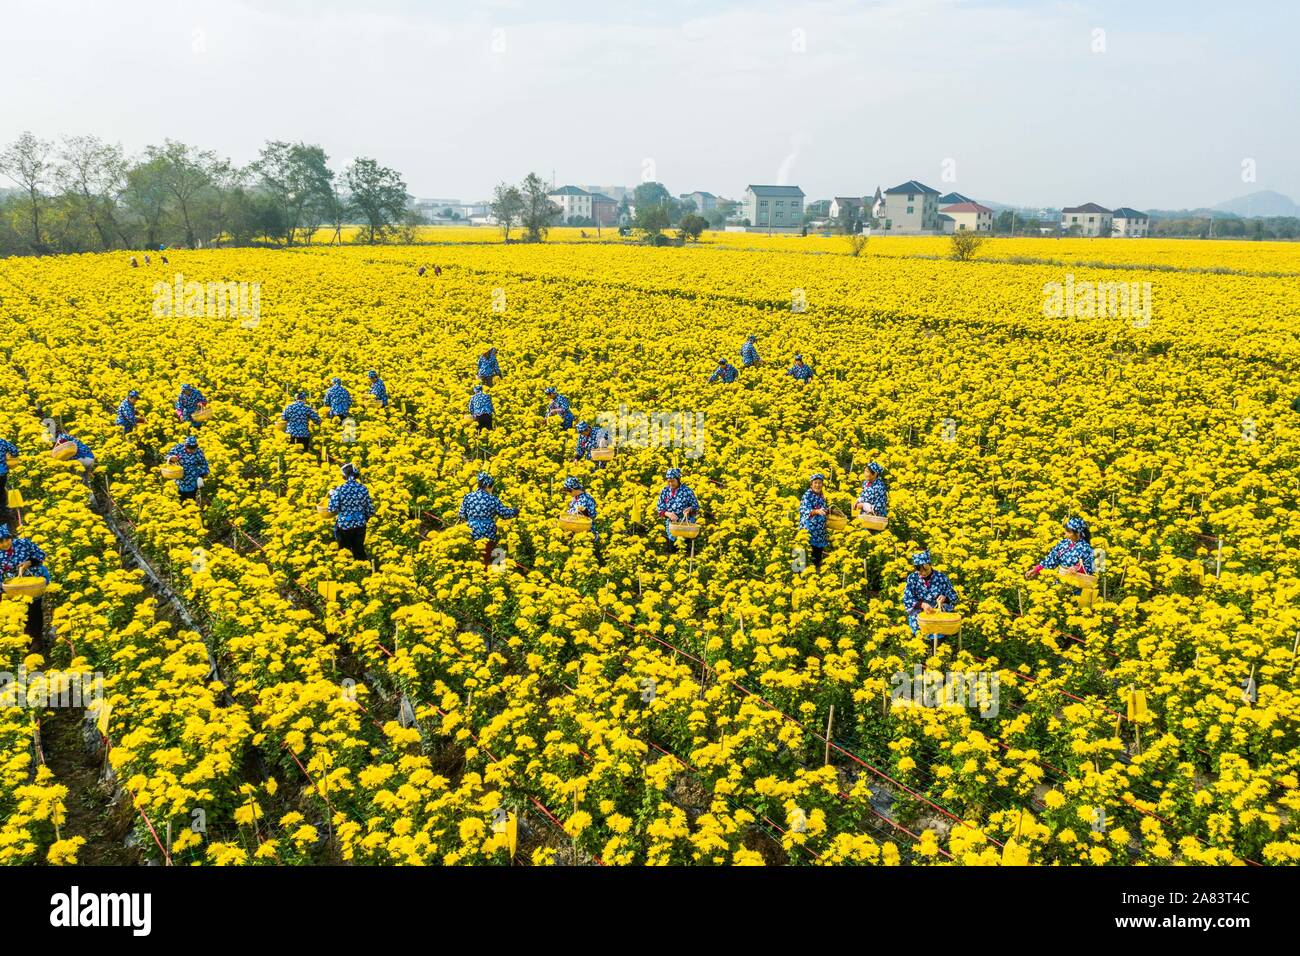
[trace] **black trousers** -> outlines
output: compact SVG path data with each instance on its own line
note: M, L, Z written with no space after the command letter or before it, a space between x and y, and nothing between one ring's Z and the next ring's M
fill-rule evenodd
M179 491L179 496L181 500L193 502L197 505L196 497L198 488L188 491Z
M311 438L309 434L305 436L289 436L290 442L299 444L304 450L309 451L311 450Z
M8 472L3 473L5 474L0 474L0 523L11 524L11 519L15 513L10 510L8 506L7 484Z
M31 642L30 648L32 652L43 652L45 643L44 638L44 620L43 597L36 597L30 601L27 615L26 632Z
M477 424L480 429L493 429L493 417L491 413L487 413L474 416Z
M823 560L826 548L823 546L811 546L813 562L816 569L820 570Z
M355 559L359 561L367 561L368 557L365 547L366 528L364 525L357 528L347 529L339 529L336 524L334 531L334 537L339 546L350 551Z

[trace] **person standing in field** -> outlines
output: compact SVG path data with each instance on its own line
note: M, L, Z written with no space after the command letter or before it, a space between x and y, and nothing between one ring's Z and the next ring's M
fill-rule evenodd
M482 384L475 384L469 403L469 413L475 420L480 430L492 429L494 408L491 396L484 392Z
M566 509L566 514L584 516L590 518L592 522L591 530L593 549L598 566L604 564L600 549L600 536L596 527L597 507L594 497L584 489L581 482L578 478L571 476L566 478L563 484L563 490L570 495L570 501Z
M884 517L888 517L888 488L883 476L884 469L875 461L871 461L867 466L865 478L860 493L853 506L853 512Z
M10 468L8 461L9 457L18 458L21 453L17 445L6 439L0 439L0 520L8 515L8 493L7 484Z
M144 417L136 407L136 402L139 397L139 391L131 389L118 407L114 424L122 428L125 435L132 432L136 426L144 421Z
M306 452L311 450L310 424L321 425L320 415L307 402L308 395L306 391L300 390L295 393L295 400L282 411L282 419L286 424L286 432L291 442L299 444Z
M518 509L506 507L492 491L494 480L487 472L479 472L476 478L477 488L464 496L458 514L459 519L467 523L475 541L484 541L483 562L485 569L489 566L497 540L497 527L496 522L498 518L515 518L518 514Z
M183 441L168 452L168 462L182 466L182 477L176 481L180 500L196 502L197 491L210 472L209 464L198 443L197 436L189 435Z
M27 576L41 577L47 584L50 580L50 573L45 563L46 555L34 542L27 538L14 536L7 524L0 524L0 579L7 580L14 577ZM28 607L26 623L26 633L30 640L30 652L40 652L44 647L44 610L42 597L33 597Z
M741 347L740 352L742 359L742 366L746 368L753 367L761 364L761 359L756 347L756 335L750 334Z
M671 467L665 473L666 485L662 488L656 503L657 516L665 520L664 531L669 551L676 551L678 541L671 533L671 523L686 523L698 515L700 506L697 497L691 488L681 482L682 473L679 468Z
M325 392L323 397L332 418L343 418L348 414L352 401L350 394L342 384L339 377L332 377L330 386Z
M343 484L330 491L328 497L328 511L336 516L333 530L335 541L340 547L349 551L357 561L367 561L368 557L365 547L365 540L368 521L376 514L376 509L367 487L360 482L360 473L354 464L349 463L342 466L341 474L344 479Z
M902 601L909 625L914 634L919 632L918 615L923 612L950 611L959 601L955 589L946 575L932 567L929 549L912 554L911 562L915 569L906 579L902 597Z
M558 391L554 386L547 386L544 393L549 399L549 403L545 417L549 419L559 415L564 429L573 428L574 416L571 410L569 399Z
M809 487L801 497L799 513L799 527L807 531L812 554L814 567L820 570L825 551L829 544L829 537L827 528L828 504L823 494L824 477L820 472L811 477Z
M389 396L385 384L377 371L372 369L368 373L368 379L370 383L369 394L374 397L381 407L386 408L389 403Z
M178 419L195 427L200 427L202 423L193 421L194 413L207 405L207 400L201 392L191 384L185 383L182 388L175 404L175 409Z
M491 385L496 377L504 377L498 360L496 347L491 347L479 357L477 363L477 374L482 384Z
M801 354L794 355L794 363L786 374L800 381L808 381L813 377L814 371L809 365L805 364Z

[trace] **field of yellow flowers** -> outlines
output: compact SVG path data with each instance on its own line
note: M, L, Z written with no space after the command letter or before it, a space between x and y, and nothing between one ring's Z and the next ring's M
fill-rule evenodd
M1300 415L1294 412L1298 247L1283 244L999 240L972 263L945 260L942 247L876 238L858 259L834 241L710 234L698 247L656 249L588 240L505 246L469 229L448 245L170 252L137 269L119 254L0 261L0 433L24 451L9 479L26 500L21 531L48 552L54 637L45 656L28 653L20 601L0 601L0 669L103 674L107 704L86 723L117 821L144 859L174 863L563 864L1286 864L1300 861L1300 705L1295 666L1300 624ZM79 862L96 836L68 829L68 791L38 746L51 709L3 707L0 722L0 863ZM544 421L547 384L568 395L578 418L634 413L704 415L700 446L621 447L607 469L573 460L574 435ZM823 568L804 567L795 512L811 473L824 473L829 501L847 513L869 460L887 469L890 527L834 532ZM955 583L965 616L960 638L935 644L911 633L899 600L911 553L924 546ZM195 510L158 476L159 457L185 434L170 409L183 382L198 385L216 412L198 436L213 469ZM1105 561L1101 599L1086 608L1057 580L1023 578L1072 514L1086 518ZM373 568L337 550L316 507L347 461L356 462L379 508L368 535ZM332 375L354 395L353 424L326 421L314 439L323 456L301 453L272 424L299 387L317 404ZM694 553L664 554L653 502L673 465L701 498L705 530ZM890 691L918 671L996 675L997 707L913 706ZM456 508L481 469L520 516L502 523L501 559L485 569ZM1045 309L1048 290L1065 283L1148 283L1149 315ZM156 283L256 283L257 317L176 307L158 316ZM603 555L556 527L565 476L579 476L600 505ZM75 473L50 458L41 423L52 417L97 452L94 503ZM478 354L497 346L506 376L491 388L497 427L482 434L464 420ZM766 363L727 386L706 379L752 332ZM187 611L180 619L143 571L118 558L121 533ZM129 436L112 424L117 403L134 387L147 421ZM378 368L394 401L384 410L364 398L367 369ZM817 370L806 385L783 374L797 351Z

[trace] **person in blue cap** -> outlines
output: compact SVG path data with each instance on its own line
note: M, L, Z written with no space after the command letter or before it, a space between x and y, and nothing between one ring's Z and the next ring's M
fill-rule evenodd
M554 386L547 386L544 393L549 398L549 403L545 417L548 419L554 416L560 416L563 429L573 428L574 416L571 410L569 399L558 391Z
M829 534L827 528L827 517L829 513L829 506L823 492L825 476L818 472L811 477L808 488L801 497L799 512L799 527L807 531L813 560L814 567L820 570L825 551L829 544Z
M124 434L128 434L134 430L136 426L144 421L144 417L135 406L140 394L137 390L132 389L118 406L114 424L122 428Z
M369 394L384 408L388 407L389 401L389 395L385 384L377 371L373 369L367 373L368 380L370 384L369 389Z
M339 377L332 377L330 386L325 392L323 397L332 418L343 418L348 414L352 401L350 394L342 384Z
M518 514L518 509L506 507L492 491L494 480L487 472L479 472L476 477L477 489L465 495L460 506L458 517L467 523L475 541L485 541L483 560L485 568L489 565L497 539L497 518L515 518Z
M182 387L175 404L175 411L179 419L196 427L200 427L202 423L193 421L193 414L199 409L207 405L207 400L201 392L191 384L185 383Z
M908 575L903 592L902 601L909 625L914 634L919 631L918 615L922 612L952 610L959 600L956 591L946 575L932 567L929 549L912 554L911 562L915 570Z
M295 400L284 409L281 416L286 425L286 432L291 442L299 444L304 450L310 451L311 445L310 424L321 425L320 415L307 403L308 393L304 390L298 390L295 394Z
M746 368L752 367L761 364L761 359L756 347L756 335L750 334L741 347L740 352L742 359L742 366Z
M167 453L169 463L181 466L183 471L181 478L176 481L180 499L194 502L199 488L210 472L209 465L205 456L199 447L197 436L191 435Z
M805 381L809 380L813 377L814 372L810 365L805 364L801 354L795 354L793 366L788 370L787 374L799 381Z
M669 551L676 551L677 539L671 534L670 525L674 522L688 522L699 513L700 506L697 497L691 488L682 483L682 473L679 468L671 467L665 473L666 484L659 494L656 505L657 516L665 520L664 529Z
M608 432L603 428L594 429L587 421L580 421L577 426L578 437L575 449L574 461L592 460L592 450L597 447L603 447L608 444ZM603 468L609 463L605 461L595 461L593 467L598 468Z
M473 391L469 403L469 413L475 420L480 430L492 429L494 408L491 396L485 392L483 384L477 384L473 386Z
M874 460L867 465L866 474L860 493L853 506L853 512L884 517L888 517L888 490L884 475L884 468Z
M496 347L491 347L477 359L477 374L482 384L491 386L495 377L504 377L497 356L497 351Z
M365 547L365 540L368 521L376 515L376 508L367 487L360 482L360 473L355 465L349 463L342 466L340 471L345 482L328 493L328 511L336 516L333 530L335 542L342 548L349 550L356 561L367 561L368 557Z
M725 384L729 384L734 382L738 376L738 370L724 358L719 358L717 366L711 375L708 381L711 383L720 381Z
M578 478L570 476L566 478L563 484L563 491L569 494L571 499L566 509L566 514L586 516L592 520L592 525L591 529L593 548L598 565L603 566L603 559L600 549L600 536L596 527L597 507L595 500L591 494L585 490Z
M14 536L7 524L0 524L0 579L6 580L21 576L39 576L48 583L50 576L44 551L28 538ZM44 610L42 597L31 598L27 614L26 631L31 642L30 651L39 652L44 644Z
M1081 517L1069 517L1064 524L1065 535L1036 566L1025 573L1027 579L1035 578L1045 569L1051 570L1061 568L1093 574L1095 566L1091 537L1088 525Z
M7 483L10 469L7 459L11 457L19 457L21 453L17 445L6 439L0 439L0 519L8 514L8 504Z

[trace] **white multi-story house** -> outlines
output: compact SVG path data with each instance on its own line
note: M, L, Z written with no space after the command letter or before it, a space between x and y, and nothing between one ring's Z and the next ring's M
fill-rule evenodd
M678 198L684 201L689 200L694 202L696 209L696 213L702 215L715 209L717 205L718 197L710 192L702 191L697 191L681 195Z
M834 197L829 205L828 214L831 219L839 222L846 210L850 210L852 215L857 218L862 218L864 211L864 201L862 197Z
M1062 210L1061 228L1063 232L1076 234L1086 237L1107 236L1111 235L1113 214L1111 210L1090 202L1077 207L1069 207Z
M566 223L575 217L585 220L593 219L593 209L592 194L576 186L568 185L552 190L547 197L558 206L561 211L557 217L558 223Z
M881 227L888 234L911 234L934 233L942 231L939 215L938 200L940 195L938 191L915 180L914 179L884 191L884 208Z
M1150 232L1150 219L1148 215L1130 207L1121 207L1114 210L1112 214L1112 235L1119 237L1147 237Z
M753 229L765 231L797 231L802 228L804 191L796 186L764 185L751 185L746 188L744 196L744 217L748 219Z

